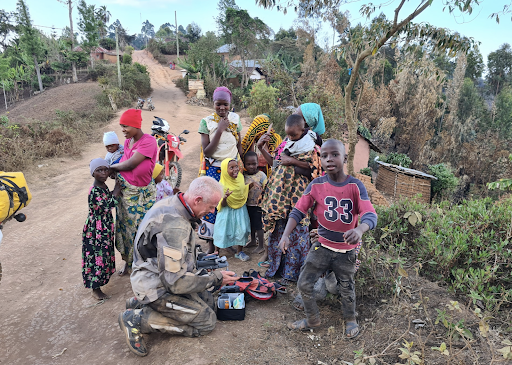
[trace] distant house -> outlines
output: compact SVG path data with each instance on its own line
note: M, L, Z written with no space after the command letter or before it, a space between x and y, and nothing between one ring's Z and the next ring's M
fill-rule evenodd
M251 80L265 80L266 76L262 68L259 60L245 60L245 71L249 76ZM235 60L229 63L229 67L230 71L234 74L243 74L242 60Z
M116 52L107 50L104 48L99 46L97 47L92 49L90 53L92 58L96 60L107 60L112 63L116 63ZM73 49L75 51L83 51L82 47L78 46ZM119 57L120 61L122 61L122 54L120 54Z
M354 172L358 173L362 169L368 167L368 163L371 149L381 154L381 150L367 138L365 137L358 131L358 141L355 146L354 167ZM345 143L345 147L347 152L349 151L349 147L348 143ZM345 165L345 172L348 166ZM345 137L348 138L348 132Z
M225 44L218 48L216 52L218 54L221 56L221 61L225 62L229 62L235 60L239 60L240 56L237 55L235 56L229 53L233 50L234 45L230 44Z

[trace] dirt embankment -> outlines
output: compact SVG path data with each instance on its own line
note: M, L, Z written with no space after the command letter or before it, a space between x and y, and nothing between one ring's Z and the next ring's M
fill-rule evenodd
M19 103L13 108L4 113L9 119L10 122L23 125L34 120L45 121L55 120L56 110L67 111L73 111L79 114L89 112L93 110L97 103L95 96L101 91L101 87L95 82L87 82L83 83L68 84L52 88Z

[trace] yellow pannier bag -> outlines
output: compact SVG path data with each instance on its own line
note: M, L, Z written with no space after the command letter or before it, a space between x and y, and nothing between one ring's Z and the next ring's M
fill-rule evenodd
M0 171L0 222L4 221L8 218L15 214L21 209L29 204L32 198L32 196L29 190L25 179L23 173L19 172L6 172Z

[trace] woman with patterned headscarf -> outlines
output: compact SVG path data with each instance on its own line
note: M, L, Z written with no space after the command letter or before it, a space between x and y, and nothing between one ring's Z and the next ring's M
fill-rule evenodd
M268 178L270 176L271 168L265 158L256 147L258 140L267 132L272 125L269 114L261 114L254 118L250 126L242 141L243 156L250 151L256 152L258 156L258 169L266 173ZM266 147L271 155L277 147L281 144L282 140L281 136L275 132L273 128L270 129L270 139L268 144Z
M201 143L202 147L201 160L201 169L200 174L212 177L218 181L220 180L221 164L223 160L227 158L236 159L242 155L241 138L240 133L242 129L242 124L239 115L230 111L232 95L229 89L225 87L218 87L213 94L213 104L215 112L201 120L198 132L201 134ZM214 252L213 235L216 213L210 213L202 218L202 222L198 233L200 238L207 240L209 244L208 253Z

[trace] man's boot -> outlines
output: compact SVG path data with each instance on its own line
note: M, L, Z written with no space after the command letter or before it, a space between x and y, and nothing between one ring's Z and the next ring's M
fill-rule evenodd
M141 329L141 322L140 309L133 310L131 309L119 314L118 321L121 330L125 333L126 341L130 350L134 353L139 356L146 356L148 352L146 345L142 336Z
M126 300L126 309L139 309L143 308L144 304L140 303L136 297L132 297Z

